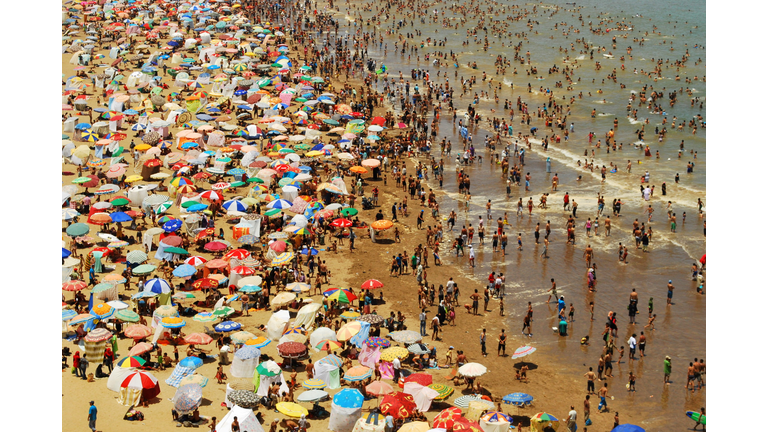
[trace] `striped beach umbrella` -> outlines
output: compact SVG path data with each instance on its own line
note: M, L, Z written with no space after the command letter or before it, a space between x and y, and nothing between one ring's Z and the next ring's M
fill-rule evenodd
M323 389L328 386L327 385L323 380L315 378L311 379L309 379L302 381L301 386L307 389Z
M102 320L110 317L114 315L116 311L113 307L105 303L100 303L91 308L90 314L95 316L97 318Z
M136 322L140 321L140 316L135 312L131 310L127 309L118 310L115 314L115 318L125 322Z
M290 263L293 259L295 255L293 252L285 252L280 254L272 260L271 265L274 266L284 265Z
M350 304L358 297L347 289L336 289L330 289L323 292L323 294L327 300L334 300L340 303Z
M175 329L184 327L187 322L179 317L166 317L161 319L160 324L165 328L171 328Z
M454 391L454 388L444 384L435 383L428 385L429 388L438 392L438 396L433 399L438 401L447 399Z
M66 291L79 291L84 289L89 285L83 281L77 280L71 280L73 281L64 282L62 285L62 289Z
M364 366L356 366L347 370L343 378L347 381L353 382L362 381L368 378L372 375L372 369Z
M124 368L136 368L144 366L146 362L143 358L136 356L129 356L122 358L116 363L117 367Z
M250 339L245 342L245 345L249 346L253 346L257 348L262 348L270 344L271 340L262 336L260 336L253 339Z
M521 358L526 356L536 351L536 347L527 346L523 346L516 349L511 358L514 359Z

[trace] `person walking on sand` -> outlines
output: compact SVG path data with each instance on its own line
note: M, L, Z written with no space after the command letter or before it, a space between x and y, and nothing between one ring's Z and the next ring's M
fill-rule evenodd
M505 351L507 335L505 333L505 329L501 329L501 332L498 337L498 344L497 355L501 356L505 355Z
M95 432L96 430L97 411L98 411L96 406L94 405L94 401L90 401L89 404L88 416L89 428L93 431Z
M484 357L487 357L486 344L486 329L483 329L481 334L480 336L481 352Z

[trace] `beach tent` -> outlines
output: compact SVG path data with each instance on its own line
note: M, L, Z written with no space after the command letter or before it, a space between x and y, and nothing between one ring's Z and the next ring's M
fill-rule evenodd
M340 373L341 361L337 356L333 355L332 356L328 356L318 361L314 365L314 377L327 383L327 389L335 389L340 387Z
M263 428L256 417L252 409L243 408L235 405L230 410L219 422L216 426L216 431L227 431L231 430L231 425L235 417L237 417L241 432L264 432Z
M290 315L289 311L285 310L281 310L272 314L267 324L267 335L270 339L275 340L279 340L283 333L287 328L288 323L290 319Z
M371 412L368 416L359 418L356 422L352 432L384 432L386 424L385 419L383 415Z
M268 395L270 386L276 383L279 384L279 389L278 393L281 395L289 393L289 389L283 377L282 372L275 362L270 360L264 363L266 365L270 365L269 368L277 370L277 374L273 376L265 375L261 375L258 368L255 369L252 382L257 390L256 391L257 396L263 397Z
M160 392L159 382L153 375L148 372L140 371L134 371L123 380L117 401L124 406L132 406L142 401L148 401L156 397Z
M298 311L292 327L302 327L308 330L311 330L313 326L315 321L315 317L320 308L322 308L322 304L318 303L311 303L304 306Z
M337 432L352 432L357 420L361 417L363 401L363 395L356 389L344 389L336 394L333 399L331 406L331 410L328 429Z
M260 350L253 346L244 346L235 352L230 368L230 372L233 377L242 378L249 378L254 376L254 372L259 363L259 358L261 354Z
M479 423L481 428L485 432L506 432L510 429L511 423L508 417L500 413L495 412L491 412L482 416Z

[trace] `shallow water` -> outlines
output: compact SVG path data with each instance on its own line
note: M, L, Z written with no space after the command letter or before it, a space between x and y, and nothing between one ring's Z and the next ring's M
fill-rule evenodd
M369 55L388 67L390 78L401 72L407 78L414 67L429 70L434 81L436 72L448 71L448 83L458 90L453 101L461 117L471 100L470 94L460 99L461 87L452 67L436 68L422 56L436 51L460 53L458 77L476 76L478 83L471 92L489 89L481 80L483 71L503 84L498 105L488 98L475 107L484 116L503 116L504 99L514 102L520 95L535 117L530 124L544 130L534 111L549 99L538 88L551 89L559 100L582 92L585 97L573 104L567 122L576 124L569 141L551 145L546 153L534 140L523 171L532 173L531 192L513 186L513 197L507 200L499 166L492 166L483 142L488 129L472 129L476 149L486 161L464 168L472 180L472 201L466 208L458 193L454 172L456 151L461 151L457 127L444 112L437 137L452 140L453 154L445 157L444 193L440 203L442 215L457 210L457 230L485 215L485 202L492 201L493 223L486 222L487 244L481 248L475 235L477 268L468 268L466 258L443 252L444 263L457 265L456 270L473 275L484 285L489 271L503 272L507 277L507 322L513 336L518 333L528 300L534 302L533 340L519 336L512 338L539 347L544 353L566 359L562 363L577 378L591 366L596 367L604 321L609 310L617 311L619 322L618 345L624 345L632 332L639 334L646 322L648 297L654 297L657 330L648 333L647 359L628 364L626 354L622 364L615 367L611 393L631 407L650 414L642 425L651 429L691 426L683 412L705 405L700 392L691 398L684 391L686 363L705 354L705 297L696 294L689 270L691 263L705 253L703 222L697 215L696 199L705 198L706 132L700 128L695 136L688 130L671 130L660 145L652 130L661 124L663 116L638 108L638 121L627 117L626 106L631 92L639 92L645 83L666 94L681 87L693 88L693 97L706 98L706 84L700 80L686 85L684 77L705 76L706 52L694 44L705 45L705 11L687 2L654 0L640 3L623 0L612 2L581 1L577 12L560 9L555 15L551 5L541 5L528 18L538 22L521 52L530 51L541 81L523 71L530 66L512 63L505 76L495 75L494 59L500 54L512 60L513 50L500 47L500 41L517 43L522 39L487 37L496 42L485 53L480 45L462 46L467 29L477 22L471 15L466 26L448 30L437 24L416 22L399 30L401 34L419 29L424 33L410 41L447 38L446 46L418 49L422 59L392 54L395 36L384 36L389 50L386 59L377 42L369 47ZM620 122L615 136L624 149L608 154L601 149L594 158L596 165L616 164L620 169L601 185L599 169L592 173L576 165L589 147L587 132L594 131L598 140L613 127L614 116ZM639 177L647 168L657 192L651 201L656 211L652 224L654 235L649 254L633 249L632 220L646 221L642 211L647 205L638 192ZM556 81L564 81L564 75L547 75L547 69L553 65L564 66L565 54L557 51L581 36L595 49L594 60L577 48L567 54L581 66L576 75L581 79L570 92L553 86ZM597 192L605 196L607 214L613 198L623 199L621 217L612 217L612 235L608 239L601 224L600 236L587 239L583 227L587 217L595 217ZM557 338L550 329L556 325L556 304L545 305L550 278L556 278L559 293L577 309L568 337ZM533 216L515 217L516 202L549 192L553 173L559 173L560 190L551 196L547 212L535 208ZM632 70L651 70L651 58L676 59L683 55L686 42L691 56L686 68L662 70L665 78L655 81ZM564 226L568 214L562 211L562 195L566 191L579 202L576 246L566 246ZM510 224L506 229L510 242L505 259L491 251L489 230L506 210ZM706 118L706 108L690 107L690 97L683 93L670 111L666 98L660 102L668 108L667 118L689 119L697 113ZM597 293L588 294L583 251L587 243L592 244L598 269ZM594 35L588 31L590 20L596 28L601 19L608 17L631 23L633 31ZM553 225L548 259L539 258L544 246L533 244L533 231L537 222L541 222L542 240L547 219ZM631 145L644 119L649 118L645 140L654 155L659 149L661 159L647 158ZM632 287L640 294L638 325L629 327L626 308ZM678 144L685 139L685 150L698 152L694 174L685 174L686 163L694 159L687 153L677 160ZM625 396L623 388L630 365L638 376L637 393ZM664 206L669 198L678 217L677 234L670 233ZM673 357L673 386L663 386L663 356ZM630 244L629 265L617 263L617 243ZM666 307L666 282L671 279L676 287L673 307ZM565 35L553 25L562 22L577 27L582 33ZM615 66L622 89L611 81L601 82ZM515 108L514 131L528 133ZM589 350L582 349L578 341L586 334L595 342ZM633 60L625 59L626 72L619 69L627 46L631 44ZM524 21L513 21L510 28L512 32L528 31ZM589 322L588 302L595 301L595 322ZM362 31L371 31L364 21L378 11L363 12ZM522 231L524 250L518 253L515 238ZM603 45L615 55L611 60L596 49ZM661 198L661 182L666 182L670 196ZM632 42L633 36L647 38L644 47ZM341 27L339 35L353 34L355 27ZM381 23L380 30L392 29L392 18ZM546 173L545 157L552 158L552 173ZM632 174L624 173L627 159L633 162ZM443 10L445 3L435 3L424 8ZM595 72L594 61L599 59L604 69ZM617 49L610 47L612 35L617 35ZM674 185L674 173L680 173L681 185ZM459 15L446 10L445 17L458 19ZM439 146L434 146L432 155L439 158ZM477 61L476 71L465 65ZM688 220L682 224L682 212L686 211ZM580 13L584 18L584 28L577 19ZM662 34L652 34L654 24ZM337 18L345 18L343 7ZM515 66L521 74L510 74ZM535 92L527 92L529 81ZM531 12L533 4L522 5ZM357 10L345 15L357 17ZM590 118L593 107L598 116ZM678 72L682 81L673 81ZM445 241L453 240L447 231ZM675 52L668 50L673 41Z

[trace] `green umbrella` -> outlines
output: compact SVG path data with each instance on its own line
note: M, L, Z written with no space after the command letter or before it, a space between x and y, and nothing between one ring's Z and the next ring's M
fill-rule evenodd
M345 216L354 216L358 214L358 210L354 208L346 208L342 210L341 209L341 214L343 214Z
M221 157L217 159L215 161L222 162L228 163L232 161L232 159L228 157Z
M263 184L264 182L264 180L260 178L256 177L250 177L252 178L248 178L247 181L248 183L252 183Z
M240 187L245 185L247 183L245 183L241 181L237 181L230 184L230 187Z
M92 288L91 293L95 294L101 292L111 289L115 287L115 285L111 283L99 283Z
M307 144L299 144L294 146L294 148L298 150L306 150L310 148L311 147Z
M221 317L225 317L235 312L236 311L232 308L227 306L222 306L212 312L213 315Z
M307 101L308 99L301 97L300 98L296 98L295 101L299 102L303 102L302 103Z
M194 205L201 204L200 202L194 200L190 200L181 204L181 207L184 208L188 208Z
M164 251L169 253L185 255L189 255L189 252L182 248L176 247L166 247Z
M72 181L73 184L80 184L88 182L92 180L90 177L80 177L73 180Z
M311 82L316 83L320 82L324 82L325 80L321 77L313 77L311 80Z
M138 275L144 274L148 274L152 272L157 268L155 265L147 264L143 264L138 266L133 269L133 274Z
M120 320L128 322L137 322L141 319L138 314L128 309L123 309L116 312L115 317Z
M284 66L282 64L278 63L274 63L270 65L271 67L276 68L283 68Z
M300 80L310 81L312 79L311 77L306 75L302 75L300 78Z
M280 209L274 208L276 209L271 209L265 212L264 214L267 216L273 216L280 213L281 211L281 209Z
M110 201L113 206L121 206L129 204L130 202L128 199L124 198L117 198L111 201Z
M84 223L75 223L66 228L66 232L69 236L74 237L82 236L86 234L90 231L90 227Z

